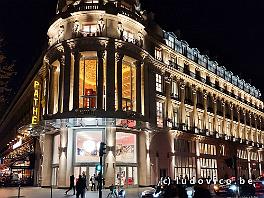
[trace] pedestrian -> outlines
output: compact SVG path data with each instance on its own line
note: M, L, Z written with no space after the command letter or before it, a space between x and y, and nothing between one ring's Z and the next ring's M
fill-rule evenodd
M80 174L79 177L76 183L76 192L77 190L76 194L76 198L80 198L79 197L81 194L81 198L85 198L85 197L86 181L84 179Z
M74 175L71 175L70 178L70 186L69 188L65 193L66 196L67 194L70 190L73 190L74 192L73 196L74 195L75 195L75 190L74 179Z
M95 185L96 179L96 175L95 174L90 178L91 184L92 182L91 191L95 191L96 186Z

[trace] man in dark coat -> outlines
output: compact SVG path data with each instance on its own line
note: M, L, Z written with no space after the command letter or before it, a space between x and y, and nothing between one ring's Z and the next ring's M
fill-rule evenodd
M74 193L73 195L75 195L75 190L74 179L74 175L71 175L70 178L70 185L69 189L65 192L66 196L68 192L73 189Z

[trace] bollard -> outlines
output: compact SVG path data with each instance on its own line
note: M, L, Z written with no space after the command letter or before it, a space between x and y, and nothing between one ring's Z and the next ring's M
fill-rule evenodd
M19 186L18 191L18 198L20 198L20 196L21 184L19 182L19 184L18 188Z

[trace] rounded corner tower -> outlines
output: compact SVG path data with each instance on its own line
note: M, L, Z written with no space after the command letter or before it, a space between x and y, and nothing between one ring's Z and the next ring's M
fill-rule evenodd
M74 173L76 177L84 171L89 177L96 173L95 167L99 161L97 144L104 141L107 145L107 153L104 159L104 175L107 187L114 183L121 185L130 178L130 186L150 185L149 172L146 165L140 165L139 161L146 160L147 156L146 147L147 136L145 131L148 127L148 112L146 108L144 82L146 70L143 63L146 56L145 43L147 33L144 25L145 21L141 11L140 3L136 0L120 0L116 1L98 0L58 0L57 13L48 31L49 46L44 57L43 76L44 92L43 121L45 125L56 129L53 133L47 134L44 138L51 138L53 142L53 172L57 174L53 180L58 188L67 186L67 178ZM66 149L65 156L62 152L56 153L57 147ZM43 179L42 186L49 186L49 179ZM45 174L50 174L48 167L44 164L43 170ZM50 161L49 157L45 155L43 161Z

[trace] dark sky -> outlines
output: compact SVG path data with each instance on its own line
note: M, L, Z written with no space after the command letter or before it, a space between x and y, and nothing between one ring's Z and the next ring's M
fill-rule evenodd
M196 47L202 52L209 50L210 56L218 60L219 63L235 74L240 74L245 80L261 90L264 95L264 83L262 83L263 71L263 61L264 53L262 49L264 42L264 30L263 26L264 14L264 0L223 0L219 1L209 0L141 0L144 9L154 12L156 20L164 30L175 31L180 30L181 34L181 38L187 41L191 47ZM8 56L17 61L16 67L19 72L15 80L15 85L18 89L20 83L16 82L22 82L25 76L36 60L47 43L46 34L50 21L55 14L56 0L10 0L8 1L2 1L0 5L0 31L6 37Z

